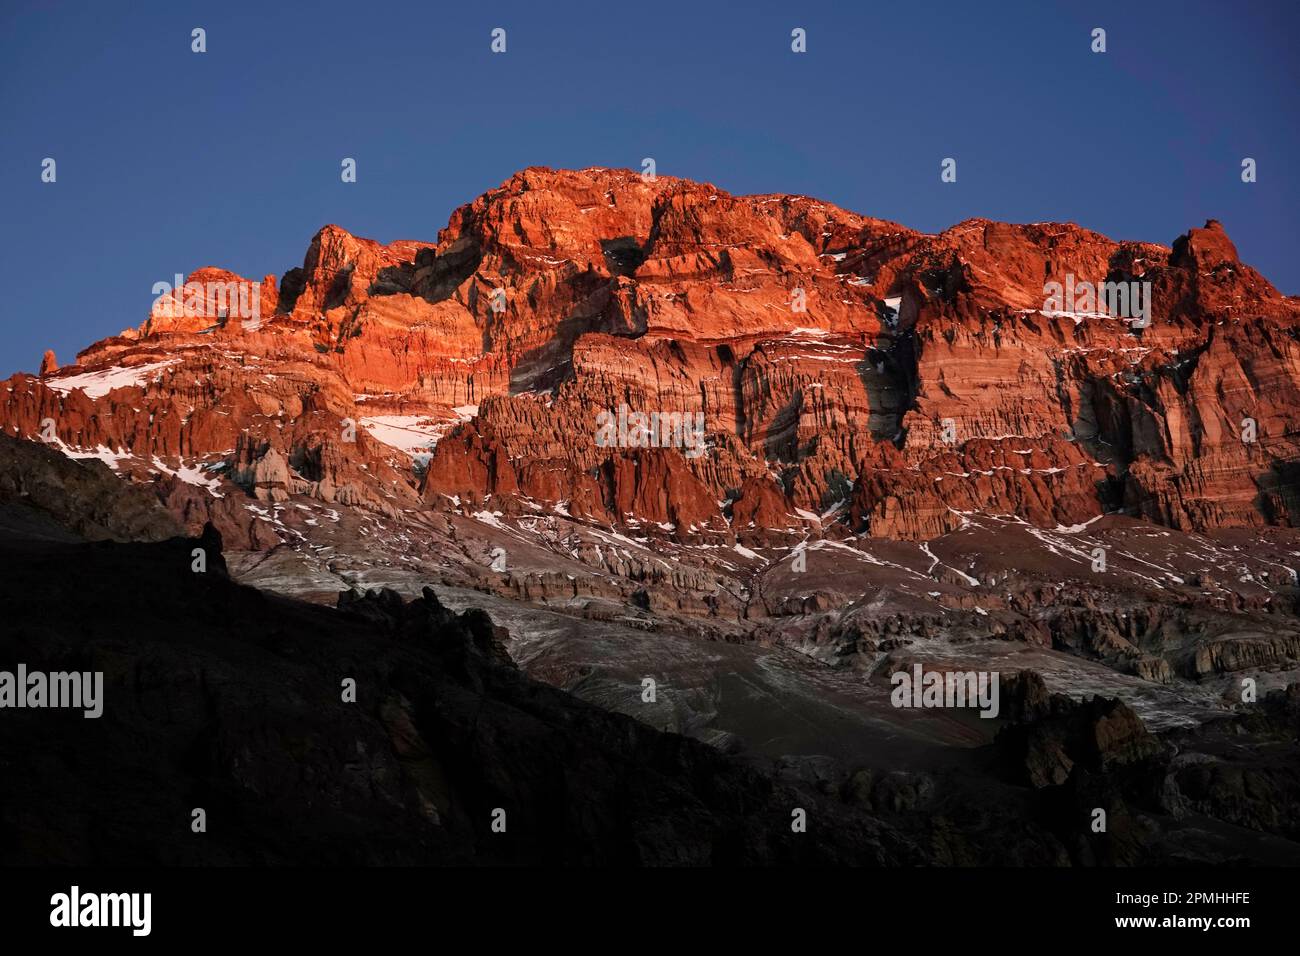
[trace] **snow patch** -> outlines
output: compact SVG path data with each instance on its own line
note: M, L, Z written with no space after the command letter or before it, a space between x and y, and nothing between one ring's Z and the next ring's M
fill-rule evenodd
M41 380L46 387L65 394L80 388L90 399L97 399L116 389L143 385L156 380L156 373L167 367L178 364L181 359L172 359L164 361L129 367L115 367L63 377L54 376Z

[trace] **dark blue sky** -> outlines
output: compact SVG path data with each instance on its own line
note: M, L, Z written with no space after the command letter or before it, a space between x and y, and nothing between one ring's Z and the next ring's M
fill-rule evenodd
M933 232L973 215L1015 221L1070 220L1112 236L1168 243L1189 226L1220 218L1243 255L1286 293L1300 293L1298 2L1276 2L741 3L684 2L368 3L316 0L296 14L273 2L4 3L0 7L0 277L5 291L0 373L35 368L47 346L65 363L92 340L144 321L154 283L203 265L219 265L255 278L299 265L311 235L327 221L379 240L432 239L453 210L527 165L633 167L652 155L660 173L710 181L734 193L798 192ZM1246 155L1259 161L1259 182L1242 185L1239 164ZM490 30L508 29L508 53L490 53ZM958 183L940 183L940 160L958 159ZM1090 29L1107 29L1108 53L1090 53ZM790 53L790 30L808 30L808 53ZM339 181L344 156L358 159L358 183ZM57 159L58 183L40 183L41 160ZM191 53L190 30L207 30L208 53Z

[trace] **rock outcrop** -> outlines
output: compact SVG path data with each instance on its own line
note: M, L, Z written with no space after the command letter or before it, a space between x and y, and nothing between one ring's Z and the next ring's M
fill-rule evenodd
M738 510L743 528L798 529L832 508L850 528L879 538L928 539L959 526L961 511L1015 514L1038 526L1072 525L1104 512L1123 512L1187 531L1293 524L1300 384L1299 305L1243 263L1215 220L1165 246L1112 240L1071 224L1014 225L973 219L931 236L799 196L732 196L710 185L612 170L555 171L530 167L456 212L434 242L375 243L328 225L313 238L301 267L255 282L218 268L199 269L161 296L141 327L91 345L63 369L47 354L38 377L14 375L0 398L5 433L60 442L171 468L219 467L263 501L295 489L383 513L409 507L510 509L517 498L563 506L602 524L676 536L727 533ZM603 421L632 422L599 442Z

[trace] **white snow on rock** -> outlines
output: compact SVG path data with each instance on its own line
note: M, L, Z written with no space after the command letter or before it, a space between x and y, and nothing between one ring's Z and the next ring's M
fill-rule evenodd
M471 517L478 521L493 527L504 530L504 527L498 519L502 512L489 512L485 510L481 510L472 514Z
M116 470L120 462L131 459L135 457L129 452L113 450L101 444L92 450L87 450L76 448L57 439L48 443L59 449L66 457L77 460L94 458L103 462L111 468Z
M456 423L469 421L478 414L478 405L465 405L452 409L457 418L440 420L434 415L379 415L360 418L359 422L373 438L399 450L421 465L425 464L437 443Z
M221 484L218 479L206 473L203 466L195 464L187 464L182 461L179 469L173 469L154 455L152 461L154 468L166 474L174 476L186 483L206 489L212 496L220 498L225 496L217 490Z
M97 399L118 388L143 385L156 379L156 373L165 368L179 363L180 359L171 359L153 363L128 367L112 367L96 371L61 377L56 375L41 380L50 389L66 394L80 388L89 398Z
M1069 526L1059 525L1053 530L1059 533L1072 534L1076 534L1082 532L1091 524L1101 519L1104 515L1098 515L1080 524L1076 524Z
M451 426L451 422L438 422L429 416L417 415L385 415L360 418L359 422L373 438L399 450L417 461L426 460L436 444Z

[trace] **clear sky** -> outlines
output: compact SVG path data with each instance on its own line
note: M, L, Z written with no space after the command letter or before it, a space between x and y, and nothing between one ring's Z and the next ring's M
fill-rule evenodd
M1188 227L1219 218L1247 261L1287 293L1299 293L1300 2L1152 2L708 2L349 2L273 3L128 0L70 3L0 0L0 279L4 284L0 374L34 369L47 346L66 364L89 342L145 320L153 284L204 265L220 265L253 278L299 266L312 233L330 221L375 240L432 239L454 209L528 165L639 167L653 156L659 172L711 182L734 193L797 192L932 232L974 215L1012 221L1070 220L1114 237L1169 243ZM1258 160L1258 183L1241 183L1242 158ZM957 158L957 183L940 183L940 162ZM492 28L507 29L507 53L490 52ZM1090 52L1093 27L1107 29L1107 53ZM358 182L341 182L342 158L357 159ZM793 28L807 30L807 54L790 52ZM207 53L190 52L194 27L206 29ZM57 160L57 183L40 182L45 157Z

